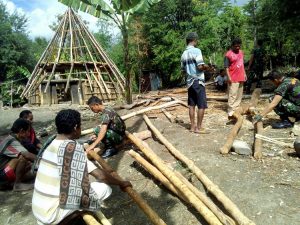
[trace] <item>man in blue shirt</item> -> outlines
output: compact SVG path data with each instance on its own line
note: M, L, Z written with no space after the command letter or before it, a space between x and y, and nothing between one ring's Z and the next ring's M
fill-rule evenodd
M198 35L194 32L192 32L187 35L186 40L187 46L181 57L181 67L182 71L186 74L187 78L188 97L189 113L191 123L191 127L190 131L198 133L206 133L202 125L203 118L204 116L204 112L207 107L206 95L205 90L205 83L204 70L208 70L208 66L204 64L202 55L201 50L195 47L198 41ZM195 123L195 108L196 104L198 108L197 119L197 126Z

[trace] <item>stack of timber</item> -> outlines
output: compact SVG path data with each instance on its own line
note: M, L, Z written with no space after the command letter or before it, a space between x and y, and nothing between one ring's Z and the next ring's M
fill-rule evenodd
M151 162L149 162L140 155L132 150L128 153L137 161L150 173L171 191L184 201L193 206L209 224L216 224L233 225L237 224L250 225L254 225L254 222L247 218L229 198L225 196L225 194L196 166L194 162L186 157L175 148L154 126L146 115L144 115L144 120L150 129L162 144L163 143L166 147L175 157L181 161L192 171L208 190L223 206L226 211L224 212L212 201L206 195L202 193L180 174L174 171L164 164L163 160L158 157L149 146L145 145L139 138L126 131L127 138L131 140L147 158Z
M95 38L88 30L86 26L78 15L70 8L64 14L55 34L49 43L34 69L21 96L28 99L30 104L39 105L45 105L56 104L64 102L71 102L74 104L84 104L91 95L97 96L105 102L113 101L119 98L122 98L125 92L125 79L113 62L104 51L102 47L98 44Z

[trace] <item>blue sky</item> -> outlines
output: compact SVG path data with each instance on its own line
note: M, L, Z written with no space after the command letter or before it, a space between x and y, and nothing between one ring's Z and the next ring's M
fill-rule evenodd
M1 0L6 4L9 11L12 12L16 10L26 15L28 19L28 35L32 38L39 36L45 37L48 39L52 37L53 31L49 28L49 24L51 24L56 20L55 16L64 12L67 7L60 3L56 0ZM93 31L97 30L96 24L97 22L97 18L84 13L79 12L80 16L85 20L89 22L89 29ZM231 0L232 4L236 4L240 6L248 2L250 0Z

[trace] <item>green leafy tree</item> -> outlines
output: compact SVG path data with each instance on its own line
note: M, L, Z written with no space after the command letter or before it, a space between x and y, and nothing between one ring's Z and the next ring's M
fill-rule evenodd
M70 6L76 10L86 12L97 17L107 17L111 19L119 28L121 32L123 39L124 56L124 60L126 83L126 99L128 103L132 103L131 76L131 69L129 51L128 40L129 34L128 25L130 20L132 16L143 13L149 9L151 5L160 1L161 0L113 0L109 2L104 0L75 0L71 1L67 0L58 0L66 5Z
M26 28L27 18L23 15L16 12L9 14L4 3L0 1L0 67L0 79L1 91L3 98L4 102L10 101L10 97L6 95L11 88L10 85L11 81L14 81L14 85L19 86L25 83L30 73L33 68L35 60L34 59L31 46L32 43L28 36L26 32ZM20 100L16 95L15 102Z

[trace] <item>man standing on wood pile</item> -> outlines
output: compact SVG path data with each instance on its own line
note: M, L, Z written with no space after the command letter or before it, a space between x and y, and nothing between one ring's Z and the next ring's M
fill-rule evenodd
M269 78L277 87L274 92L275 96L271 99L271 103L259 114L255 116L253 122L254 124L261 120L270 112L274 109L275 113L280 116L281 121L272 125L273 129L279 129L292 127L294 122L300 119L300 81L295 78L290 78L286 77L282 74L276 71L272 71L269 76Z
M186 40L187 46L181 57L181 67L182 71L186 74L187 78L188 96L189 113L191 124L190 132L199 133L207 133L203 127L202 123L204 115L204 112L207 107L206 95L205 88L205 80L204 71L210 69L206 64L205 66L203 59L202 54L200 49L196 48L198 41L198 36L196 32L192 32L187 35ZM197 119L197 126L195 123L195 108L196 104L198 108Z
M247 78L246 75L244 67L244 55L242 51L240 50L242 42L240 38L235 38L232 42L231 49L225 54L224 63L224 67L225 67L228 79L228 117L229 119L233 119L232 117L234 112L240 105L242 99L243 91L243 85Z

